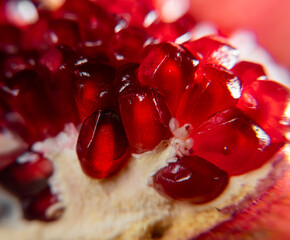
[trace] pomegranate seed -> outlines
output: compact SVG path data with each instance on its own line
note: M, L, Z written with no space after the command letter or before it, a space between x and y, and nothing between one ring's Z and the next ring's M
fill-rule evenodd
M56 111L54 109L48 96L44 85L48 79L44 76L45 72L40 74L32 70L26 70L18 73L12 78L6 80L5 85L1 86L0 91L1 96L9 108L14 111L11 115L6 115L9 124L13 125L16 124L16 130L18 125L23 126L18 129L23 129L27 128L28 134L26 137L24 134L24 140L26 140L30 143L31 138L32 142L43 139L48 136L52 136L58 133L63 127L63 126L58 123ZM22 137L23 134L19 133Z
M23 153L24 153L24 149L20 148L18 149L16 149L10 152L1 153L0 156L0 171L4 170L6 168L16 161L16 158Z
M79 29L82 43L82 49L86 56L92 56L99 52L103 52L107 48L107 44L114 33L114 28L118 23L118 19L114 16L107 13L106 11L90 1L70 0L72 1L66 1L64 5L58 10L58 16L63 17L67 15L73 16L77 21L79 25Z
M43 18L35 24L31 26L27 30L23 32L22 41L21 41L23 49L28 50L32 50L36 49L40 51L46 50L48 48L52 46L62 45L66 45L72 48L77 48L80 42L80 36L79 32L78 25L75 21L71 20L63 19L52 19L50 20Z
M220 65L228 69L230 69L237 63L238 59L238 51L226 42L226 40L218 36L207 36L197 40L184 43L183 46L186 48L203 63L210 64L208 63Z
M48 93L58 113L58 120L63 124L71 122L77 125L79 122L78 111L76 105L74 93L75 91L75 85L74 76L75 67L74 65L77 60L78 56L72 49L67 46L62 45L57 47L52 47L45 51L43 55L40 59L40 63L50 70L51 77L47 83L48 87Z
M143 30L143 29L129 27L129 28L122 29L122 30L115 34L111 40L109 48L110 49L112 50L113 60L114 61L115 61L117 65L121 65L127 62L136 62L136 63L140 61L141 54L145 43L148 39L148 37L144 31Z
M63 205L57 195L53 194L49 188L46 188L41 192L37 195L31 198L26 199L23 201L23 205L24 217L28 220L52 221L59 219L62 215L65 209Z
M138 73L138 78L141 84L155 88L159 90L164 97L167 105L172 115L174 115L180 98L183 93L192 80L194 72L196 68L196 63L190 54L186 52L183 48L175 44L166 42L151 46L147 47L143 61L141 63Z
M5 59L5 61L3 65L4 66L3 73L4 73L4 77L9 78L13 77L14 75L23 70L32 70L35 66L36 61L36 57L35 55L31 53L32 54L27 53L27 54L22 53L21 55L19 54L15 55L11 55Z
M167 23L160 21L156 21L151 24L146 30L149 35L152 36L162 42L163 41L172 41L172 42L176 41L179 37L184 36L186 40L191 37L191 35L190 31L192 30L196 23L195 19L193 19L193 17L188 14L187 14L175 21L176 22ZM188 38L184 35L188 34Z
M186 156L174 162L170 163L165 167L159 170L153 177L153 186L160 194L175 200L185 201L196 204L206 203L218 197L224 190L228 183L229 179L227 173L217 167L199 156Z
M288 112L290 108L290 92L288 88L276 82L270 81L257 80L252 83L244 88L242 95L237 105L238 108L242 110L246 113L260 125L271 137L274 141L283 139L283 135L290 130L290 117Z
M6 187L17 195L22 197L25 196L30 196L36 194L42 190L47 186L47 182L48 178L52 175L53 171L53 166L50 160L49 160L39 153L33 152L26 152L21 155L17 157L15 162L6 169L4 171L1 176Z
M190 123L195 128L208 119L212 115L218 111L220 111L232 106L236 105L241 94L241 84L238 78L223 68L212 65L202 65L196 72L194 81L182 96L177 110L176 117L181 124Z
M77 145L77 152L83 171L88 175L94 178L104 178L116 173L127 160L129 151L128 141L119 116L114 111L103 111L99 110L86 119L81 129Z
M136 73L139 66L139 64L131 63L123 65L121 68L120 67L116 73L116 77L115 82L114 84L116 89L119 94L125 91L129 91L136 87L138 84Z
M10 54L14 54L19 52L20 38L20 30L15 27L8 25L0 25L0 51L2 51L5 53Z
M242 82L244 86L251 84L254 81L258 79L267 79L267 78L266 74L262 65L256 63L244 61L237 63L232 69L232 71L236 76L240 77L239 78Z
M262 166L266 162L283 146L283 143L272 143L271 138L257 125L239 110L235 108L233 108L217 113L211 118L200 126L192 135L194 143L193 149L193 153L204 158L225 171L230 175L238 175L243 174Z
M161 140L167 140L170 136L169 125L169 121L171 116L164 102L164 99L155 91L151 89L137 87L131 91L127 91L119 96L119 108L121 117L130 145L136 153L141 153L153 149L159 144Z
M76 92L75 97L80 117L82 121L89 116L98 109L102 109L112 107L113 103L113 95L114 93L113 84L115 77L115 69L111 66L100 63L90 63L90 62L80 66L76 72Z

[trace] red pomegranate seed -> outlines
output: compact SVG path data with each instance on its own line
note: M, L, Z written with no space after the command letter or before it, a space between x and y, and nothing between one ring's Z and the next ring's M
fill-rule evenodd
M169 125L169 121L171 116L164 102L164 99L155 91L151 89L137 87L131 91L127 91L119 96L119 108L122 121L131 147L132 147L134 152L141 153L149 150L153 150L160 142L162 140L168 139L170 136Z
M58 113L58 119L63 124L71 122L77 125L79 122L78 111L76 105L74 91L75 93L75 84L74 77L75 67L74 65L77 60L78 56L72 49L67 46L61 45L61 46L49 48L40 58L40 63L50 70L50 75L49 82L46 84L48 88L48 92L55 107Z
M116 78L114 84L117 94L119 94L125 91L129 91L136 87L137 84L138 86L138 82L136 74L137 74L137 69L139 68L139 64L133 63L128 63L119 68L116 73Z
M171 41L173 42L179 38L179 37L184 36L185 40L189 40L191 36L190 32L194 27L196 23L196 21L191 15L187 14L185 15L174 22L168 23L163 22L159 20L152 23L146 30L149 35L157 39L162 42L163 41ZM188 36L187 37L184 35L188 34Z
M12 78L6 80L5 84L1 86L0 91L1 97L13 112L5 115L9 126L10 124L21 131L23 130L28 133L27 135L19 133L23 138L30 143L58 133L63 127L57 118L57 114L53 106L47 93L45 85L47 82L46 72L40 74L32 70L26 70L18 73Z
M17 149L14 150L9 152L1 153L0 156L0 171L4 170L6 168L16 161L17 157L22 154L23 154L25 150L21 148Z
M53 221L56 220L60 218L64 212L65 209L62 203L58 197L58 196L51 192L52 191L48 188L47 188L41 192L37 195L31 198L23 200L23 205L24 217L28 220Z
M283 143L273 143L267 133L246 116L239 110L235 108L233 108L217 113L211 118L200 126L192 135L194 143L193 148L193 153L204 158L225 171L230 175L238 175L243 174L262 166L266 162L283 146Z
M15 27L8 25L0 25L0 51L2 51L5 53L10 54L14 54L19 52L20 38L20 34L21 36L20 30Z
M42 51L47 49L52 46L62 45L66 45L72 48L77 48L80 42L80 35L78 25L76 21L64 19L47 19L43 18L35 24L31 25L27 30L23 32L22 41L21 39L22 47L26 50L37 50Z
M159 170L153 177L153 186L160 194L175 200L185 201L196 204L206 203L218 197L224 190L228 183L229 179L227 173L217 167L199 156L186 156L174 162L170 163L165 167Z
M141 84L155 88L159 90L164 97L167 105L172 115L174 115L180 98L186 88L191 82L193 78L194 71L196 70L197 64L190 54L182 48L176 44L164 42L156 45L150 46L145 49L143 62L142 60L138 73L138 78Z
M251 84L251 83L259 78L260 79L267 79L267 78L266 74L262 65L256 63L244 61L240 62L233 67L231 71L241 80L244 86Z
M141 54L143 50L143 47L145 43L148 39L148 37L144 31L140 28L134 28L130 27L121 30L114 35L110 42L109 48L112 52L113 60L116 64L120 66L121 65L128 62L137 63L140 61Z
M190 123L195 128L208 119L212 115L218 111L220 111L232 106L236 105L241 94L241 84L238 78L223 68L212 65L204 65L199 67L199 68L196 72L194 81L182 96L177 110L176 117L182 126L184 123Z
M22 54L11 55L6 58L4 64L3 63L4 68L3 71L4 77L9 78L13 77L14 75L23 70L31 70L35 67L36 61L36 56L33 54Z
M111 66L100 63L90 63L90 62L80 66L76 72L76 80L75 84L76 92L75 97L80 117L82 121L89 116L98 109L102 109L112 107L114 98L113 94L114 94L113 84L115 77L115 69Z
M81 129L77 145L77 152L83 171L88 175L94 178L104 178L110 176L118 171L129 158L129 148L128 141L119 116L114 111L103 111L99 110L86 119Z
M258 123L271 137L275 141L283 140L283 137L286 132L290 130L290 118L289 114L290 106L290 89L276 82L270 81L257 80L252 83L244 88L242 95L237 105L238 108L242 110Z
M52 162L39 153L33 152L26 152L21 155L17 157L15 162L5 170L2 174L3 174L2 178L5 185L6 186L17 195L22 197L25 196L30 196L36 194L42 190L47 186L47 182L48 178L52 175L53 171L53 167Z
M215 64L220 65L228 69L230 69L237 63L238 59L238 51L226 42L226 40L221 37L217 36L207 36L197 40L184 43L183 46L186 48L203 63L209 64Z
M114 29L117 24L119 19L112 15L108 13L97 5L90 1L84 0L81 1L77 0L71 0L66 2L55 14L59 17L63 17L70 16L75 18L79 25L79 29L82 43L82 49L86 56L91 57L100 52L106 51L107 44L114 33Z

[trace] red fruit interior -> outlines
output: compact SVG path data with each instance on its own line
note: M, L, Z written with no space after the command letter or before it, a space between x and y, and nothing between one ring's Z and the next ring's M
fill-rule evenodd
M128 141L118 114L112 111L97 111L87 118L83 124L79 137L77 145L77 153L83 170L90 176L96 178L105 178L117 171L126 161L128 157Z
M43 8L35 1L31 2L36 10L39 18L36 22L22 22L11 18L5 8L6 2L1 3L0 20L0 104L1 128L10 131L30 145L36 142L55 135L62 131L65 124L71 122L77 127L82 124L77 145L77 153L84 173L94 178L105 178L117 173L126 164L131 152L141 153L152 150L163 140L173 139L168 144L177 143L179 160L158 171L153 178L153 185L158 192L171 198L197 203L208 202L217 197L226 187L229 176L243 174L258 168L268 161L286 142L285 134L289 131L289 89L268 79L262 66L251 62L238 62L238 51L219 36L210 36L188 41L180 45L171 41L189 38L195 26L195 20L188 14L171 23L164 22L153 9L152 2L119 0L111 2L107 1L67 0L61 7L52 11ZM51 205L58 202L58 196L52 193L47 182L53 170L51 162L39 154L37 162L21 165L15 160L20 152L0 156L1 182L9 188L3 175L18 185L9 189L22 198L26 218L46 221L58 218L45 214ZM33 192L29 185L38 182L39 178L43 184ZM25 185L23 193L17 192ZM16 10L15 16L22 14Z
M163 195L177 200L186 201L197 204L208 202L220 195L227 185L229 179L227 173L223 171L204 159L197 156L186 156L176 161L161 169L153 176L154 188Z

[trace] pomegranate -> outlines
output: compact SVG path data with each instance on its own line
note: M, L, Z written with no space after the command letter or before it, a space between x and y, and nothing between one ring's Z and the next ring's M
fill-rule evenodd
M187 12L166 19L165 13L155 9L151 1L88 1L67 0L54 5L52 1L20 1L8 0L1 3L0 44L0 118L1 130L0 141L4 150L0 154L0 221L7 212L9 228L0 223L0 237L4 239L121 239L187 239L191 237L207 237L203 233L215 227L217 234L228 224L217 227L224 222L244 215L239 213L263 196L281 176L289 158L288 154L290 93L289 87L269 79L275 79L262 64L243 59L242 51L232 43L235 39L228 36L212 35L195 38L200 30L195 18ZM34 18L27 18L25 10L32 12ZM8 146L14 141L17 145L12 151Z

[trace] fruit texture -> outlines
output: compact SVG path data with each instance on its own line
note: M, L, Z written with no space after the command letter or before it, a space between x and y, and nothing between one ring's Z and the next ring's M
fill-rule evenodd
M46 9L36 1L25 0L37 17L34 22L16 21L14 16L23 17L21 12L15 11L13 18L4 10L0 27L0 37L0 105L1 127L26 144L26 149L0 155L0 179L3 186L18 198L21 203L24 218L28 220L51 221L67 221L66 210L70 215L72 210L62 204L68 200L61 198L62 186L77 199L81 198L100 204L98 215L103 220L107 205L112 209L122 204L111 201L121 199L122 203L133 194L137 200L133 204L143 203L147 210L159 204L172 207L170 219L174 219L176 209L181 206L189 207L189 211L182 210L185 215L197 210L209 208L218 220L212 226L229 217L217 211L218 206L227 207L240 197L234 189L244 192L241 198L247 198L245 184L238 185L236 179L248 182L256 173L255 184L268 175L270 164L274 169L276 162L272 160L288 142L290 92L288 87L271 80L262 65L240 59L239 52L227 39L217 35L205 36L198 39L191 38L197 21L187 14L172 22L167 22L160 18L150 2L124 1L87 1L68 0L56 9ZM123 234L117 227L106 232L106 238L114 238L109 234ZM156 217L153 212L148 224L153 229L150 237L159 236L150 220ZM2 3L3 10L7 4L15 1L9 0ZM137 218L129 227L140 223ZM165 228L175 227L173 221ZM73 155L66 155L73 147ZM140 238L148 236L143 232ZM162 230L162 234L171 234Z

